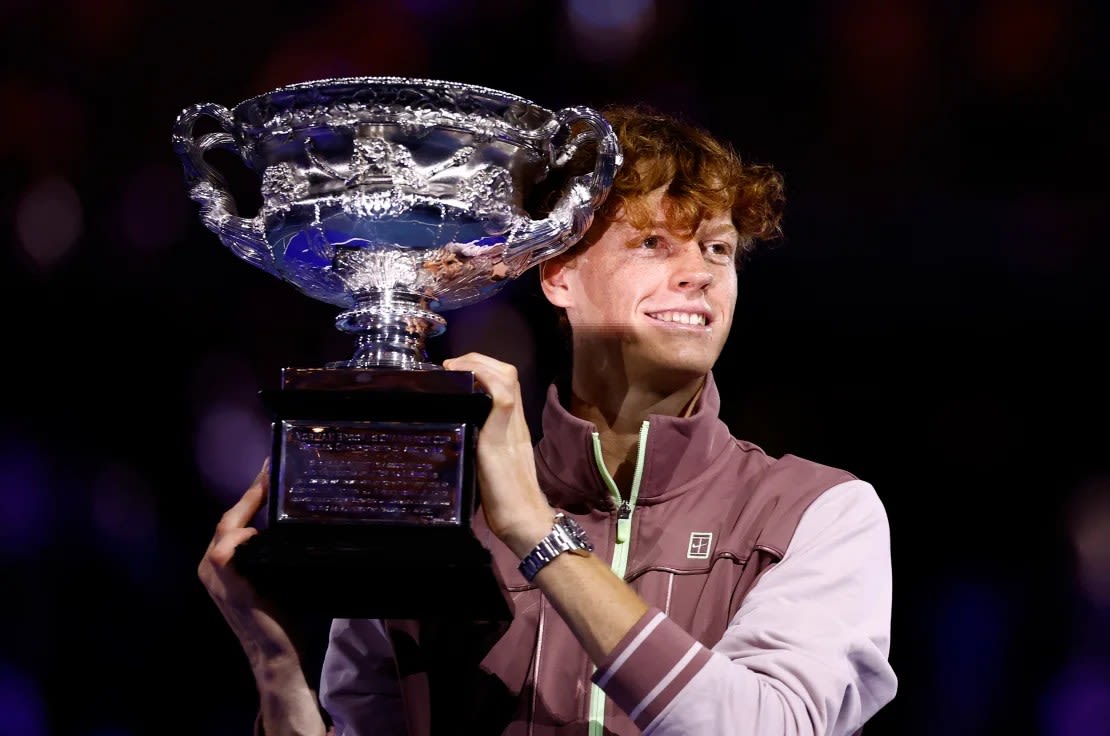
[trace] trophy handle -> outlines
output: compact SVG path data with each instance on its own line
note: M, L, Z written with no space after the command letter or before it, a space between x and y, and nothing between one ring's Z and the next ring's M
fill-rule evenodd
M514 256L524 258L513 270L517 273L521 273L568 248L582 237L592 222L596 208L602 204L612 185L614 176L622 162L622 154L617 137L608 122L595 110L585 107L563 108L555 114L560 126L569 126L579 121L587 127L562 146L553 156L555 169L565 166L583 144L596 139L597 155L592 172L572 179L549 216L542 220L536 221L509 244L509 252L506 260L515 261Z
M275 273L273 256L266 240L261 218L243 218L235 213L235 206L225 177L203 158L210 150L224 150L235 154L250 168L249 162L233 134L235 127L230 111L225 107L212 103L200 103L185 109L178 117L173 132L173 147L183 164L190 197L201 205L201 217L206 227L216 233L224 243L240 258L270 273ZM200 117L211 118L219 124L222 131L196 136L192 130Z

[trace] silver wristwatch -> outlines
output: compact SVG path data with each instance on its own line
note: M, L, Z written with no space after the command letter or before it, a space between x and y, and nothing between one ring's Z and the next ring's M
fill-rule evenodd
M559 555L565 552L593 552L593 547L581 526L573 519L560 512L555 516L553 529L532 551L523 558L519 566L519 570L528 582L532 582L537 573Z

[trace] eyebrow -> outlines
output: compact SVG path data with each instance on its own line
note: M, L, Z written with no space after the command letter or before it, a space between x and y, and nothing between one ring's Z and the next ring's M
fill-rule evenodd
M738 239L739 235L739 230L730 222L714 226L704 231L705 236L735 235ZM661 219L657 219L651 223L650 229L656 229L671 230L671 225L668 221ZM693 232L697 232L696 228Z
M704 231L704 235L707 237L722 236L734 236L739 238L739 231L732 223L723 223L722 224L709 228Z

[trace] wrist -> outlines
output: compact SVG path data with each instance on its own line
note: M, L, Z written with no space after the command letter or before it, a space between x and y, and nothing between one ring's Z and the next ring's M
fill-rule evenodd
M545 512L538 512L507 529L500 538L518 558L522 558L534 549L538 543L551 532L556 510L548 508Z
M290 684L295 684L299 681L304 680L304 673L300 658L296 653L264 654L257 649L247 654L251 670L260 689L274 688L279 689Z

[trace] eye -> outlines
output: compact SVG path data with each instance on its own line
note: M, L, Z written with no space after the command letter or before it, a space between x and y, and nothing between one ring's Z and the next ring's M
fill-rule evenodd
M708 243L704 246L706 254L711 258L718 261L731 261L736 251L736 246L730 242L724 241L713 241Z
M657 235L649 235L640 242L640 247L651 250L656 249L662 246L663 242L661 237Z

